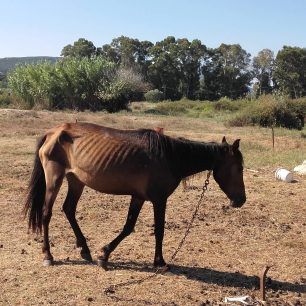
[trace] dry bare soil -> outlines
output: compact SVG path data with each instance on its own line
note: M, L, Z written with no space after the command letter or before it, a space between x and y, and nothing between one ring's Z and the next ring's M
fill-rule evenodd
M297 182L288 184L274 180L274 172L278 165L290 168L306 159L306 140L297 132L276 131L276 149L272 151L269 130L258 128L229 128L212 120L205 120L169 117L147 116L131 114L71 113L7 110L0 110L0 305L224 305L224 297L249 295L256 299L260 298L257 276L266 265L274 265L269 272L267 295L268 305L305 305L305 280L306 177L295 176ZM51 249L57 264L47 268L42 266L41 238L27 232L27 222L21 216L26 186L31 172L36 139L47 129L60 123L74 121L76 117L81 121L93 122L108 126L124 128L163 127L168 135L206 141L220 141L225 134L231 142L238 137L242 139L242 151L245 157L245 169L244 174L247 193L247 203L240 209L230 208L226 197L212 179L207 194L188 238L173 264L170 272L147 280L142 283L118 288L110 295L104 294L109 285L143 278L151 274L154 249L153 222L153 210L150 203L145 204L138 221L135 232L122 243L110 258L110 271L105 271L96 265L81 261L72 231L61 209L66 190L63 186L55 204L50 227ZM96 257L100 248L116 236L124 224L130 197L101 194L86 188L78 207L77 217L85 235L92 253ZM199 198L205 177L201 176L190 182L190 188L184 191L181 185L168 200L164 246L165 259L169 260L183 235L188 221Z

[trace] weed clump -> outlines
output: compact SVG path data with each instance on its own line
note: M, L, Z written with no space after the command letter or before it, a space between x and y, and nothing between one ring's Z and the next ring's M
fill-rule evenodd
M264 127L270 127L274 126L301 130L304 126L304 120L306 113L306 99L292 100L282 96L277 96L267 95L265 96L261 96L258 100L252 101L233 118L228 122L230 126L258 125Z
M146 101L151 102L159 102L163 100L164 98L164 94L160 91L157 89L153 89L155 90L151 90L146 93L145 94L144 96Z

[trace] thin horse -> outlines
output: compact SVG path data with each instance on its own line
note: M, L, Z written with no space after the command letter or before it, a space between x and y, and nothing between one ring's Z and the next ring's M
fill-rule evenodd
M76 237L77 246L81 248L81 257L91 262L92 258L84 236L78 224L75 216L77 204L82 193L85 185L100 192L118 195L131 195L131 201L126 222L121 233L112 241L101 249L101 254L98 258L99 263L106 269L109 256L123 239L132 233L144 201L149 201L153 202L155 229L155 248L154 265L158 267L167 267L163 257L162 245L164 234L165 213L167 199L175 190L183 178L205 170L213 170L214 177L219 186L231 201L232 207L241 207L246 200L243 178L243 159L239 147L239 138L231 145L227 143L224 136L221 144L191 141L183 138L172 138L150 129L134 130L119 130L87 123L76 123L63 124L48 130L38 143L35 156L34 167L30 181L24 210L29 218L29 227L35 232L43 232L43 241L44 265L50 265L54 262L50 251L49 236L49 224L52 213L52 207L65 176L68 182L68 192L63 205L63 209Z

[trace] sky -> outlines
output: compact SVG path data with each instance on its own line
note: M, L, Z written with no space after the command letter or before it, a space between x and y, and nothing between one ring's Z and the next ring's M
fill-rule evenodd
M0 0L0 57L43 56L59 56L63 47L81 38L87 39L93 42L95 46L99 47L122 35L141 40L148 40L154 43L163 39L168 36L173 36L177 38L200 39L207 47L216 48L222 43L231 44L239 44L248 52L255 56L261 49L268 48L276 53L285 45L291 46L306 47L306 0L190 0L186 1L176 0L99 0Z

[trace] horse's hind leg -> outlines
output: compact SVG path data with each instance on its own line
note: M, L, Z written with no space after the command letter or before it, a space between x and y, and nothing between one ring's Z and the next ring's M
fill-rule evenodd
M110 255L124 238L125 238L133 232L139 214L144 202L144 200L132 196L130 204L126 222L122 231L113 241L103 247L102 250L103 255L98 257L98 265L102 266L106 270L107 266L108 259Z
M81 257L86 260L92 261L92 259L89 248L88 248L86 240L78 224L75 216L77 204L82 193L84 188L84 184L77 179L73 174L67 174L68 188L68 192L65 201L63 205L63 210L73 230L76 237L76 245L81 248Z
M46 266L49 266L53 264L53 257L50 252L49 233L49 224L51 219L52 213L52 208L57 195L62 183L64 170L61 165L55 162L50 160L45 160L47 161L43 161L43 166L45 174L46 183L46 187L45 202L43 208L42 224L43 226L43 245L42 250L44 254L44 260L43 264Z

